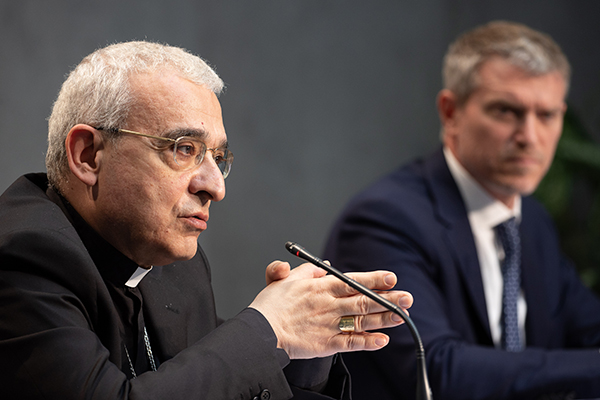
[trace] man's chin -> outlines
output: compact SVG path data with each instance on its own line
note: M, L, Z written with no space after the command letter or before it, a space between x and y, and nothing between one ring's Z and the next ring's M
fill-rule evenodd
M193 244L176 249L169 249L170 251L165 252L153 265L159 266L171 264L178 261L186 261L192 259L196 255L198 248L197 241Z
M533 193L537 187L540 180L529 177L529 178L509 176L511 177L502 176L492 181L488 181L484 186L492 196L508 205L519 195L522 196L527 196Z
M527 196L532 194L536 189L540 181L531 179L527 180L516 180L510 180L497 185L498 190L506 196Z

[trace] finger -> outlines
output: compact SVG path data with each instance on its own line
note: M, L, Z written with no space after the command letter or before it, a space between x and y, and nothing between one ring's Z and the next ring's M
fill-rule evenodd
M388 290L393 288L397 282L397 278L394 273L387 271L371 271L373 272L353 273L347 273L345 275L366 287L372 290ZM332 284L333 291L332 294L337 297L349 296L358 293L356 290L340 280L337 284Z
M375 330L386 328L390 328L398 326L405 322L401 316L393 312L384 312L380 313L365 315L357 315L353 316L354 322L354 332L358 333Z
M365 315L379 313L389 311L386 307L378 303L366 296L361 294L350 296L337 299L336 304L337 311L340 316L347 315ZM389 291L387 292L379 292L378 294L388 301L404 309L407 309L411 307L413 303L413 297L409 292L401 291Z
M330 342L331 349L336 352L365 351L364 350L370 351L381 349L389 343L389 337L381 332L362 333L340 334L333 337Z
M290 274L291 269L289 263L276 260L268 265L266 269L265 274L266 284L269 285L273 282L287 278Z
M357 272L345 274L355 280L359 282L365 286L373 290L387 290L391 289L396 285L397 281L397 277L393 272L387 271L373 271L364 273Z

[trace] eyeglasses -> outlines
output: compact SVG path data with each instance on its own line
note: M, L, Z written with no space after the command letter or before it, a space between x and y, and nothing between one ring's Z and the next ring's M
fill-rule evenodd
M169 143L173 148L173 156L171 161L170 157L166 160L168 165L175 170L185 171L193 168L201 164L207 151L211 151L213 155L213 159L217 165L222 174L224 179L228 176L233 160L233 153L226 148L207 148L206 144L197 138L192 136L181 136L175 139L166 137L151 135L124 129L98 127L94 129L107 131L117 133L124 133L158 140L164 143Z

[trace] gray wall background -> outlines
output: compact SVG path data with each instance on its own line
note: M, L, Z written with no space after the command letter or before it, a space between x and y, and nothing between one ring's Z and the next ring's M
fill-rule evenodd
M378 177L410 159L428 153L437 147L439 125L433 100L441 86L440 65L448 43L460 32L493 19L516 20L551 34L569 55L574 71L569 103L592 132L600 133L600 1L534 0L530 1L426 0L335 1L331 0L223 0L219 1L175 0L97 1L0 0L0 192L23 173L45 170L46 120L64 77L86 54L109 43L134 39L147 39L184 47L208 60L227 83L228 88L221 98L225 124L236 160L227 184L227 199L212 206L209 229L199 238L211 261L218 309L222 317L230 317L247 305L264 286L264 267L275 258L300 263L285 251L284 242L292 240L319 254L333 220L350 197Z

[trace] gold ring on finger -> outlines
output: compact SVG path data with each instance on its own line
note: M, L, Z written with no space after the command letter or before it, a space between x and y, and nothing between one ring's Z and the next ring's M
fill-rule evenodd
M339 328L342 332L354 332L355 330L355 325L354 316L345 316L340 319L338 326Z

